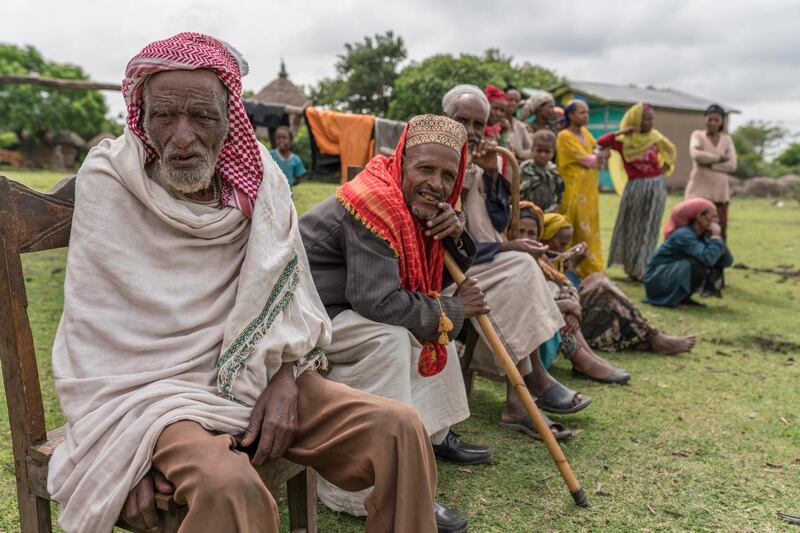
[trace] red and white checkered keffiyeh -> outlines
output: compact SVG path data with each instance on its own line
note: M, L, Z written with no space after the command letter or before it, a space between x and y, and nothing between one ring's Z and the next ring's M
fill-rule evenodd
M226 43L203 34L184 32L164 40L156 41L148 45L128 63L125 78L122 83L122 92L128 108L127 124L131 131L143 141L148 162L155 158L156 154L141 126L142 94L143 82L149 75L163 71L205 69L213 70L228 91L228 105L229 131L216 165L217 172L223 178L221 195L223 204L240 209L246 216L251 217L254 203L263 175L263 165L255 133L247 117L241 98L242 83L240 78L247 73L247 64L238 52Z

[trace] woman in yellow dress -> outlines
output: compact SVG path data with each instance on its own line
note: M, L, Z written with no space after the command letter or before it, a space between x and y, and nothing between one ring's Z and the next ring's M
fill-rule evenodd
M596 140L585 126L588 121L589 112L588 105L580 100L574 100L564 109L564 118L567 127L558 134L556 145L556 161L565 186L560 212L565 215L575 229L571 245L586 243L585 259L578 266L578 273L582 278L597 272L604 272L600 237L599 212L598 158L594 151Z

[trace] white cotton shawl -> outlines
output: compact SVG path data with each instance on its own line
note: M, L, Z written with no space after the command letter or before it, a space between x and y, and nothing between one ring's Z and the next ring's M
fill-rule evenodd
M56 449L49 465L48 490L61 507L59 526L70 532L110 532L131 489L148 472L155 443L164 427L179 420L193 420L210 430L240 435L246 428L252 406L282 362L297 362L298 372L315 364L330 341L331 325L311 279L286 179L263 147L264 176L251 221L230 206L220 209L175 199L144 173L145 152L141 143L128 129L119 139L105 141L90 152L79 172L66 275L64 309L52 352L56 391L67 421L65 442Z

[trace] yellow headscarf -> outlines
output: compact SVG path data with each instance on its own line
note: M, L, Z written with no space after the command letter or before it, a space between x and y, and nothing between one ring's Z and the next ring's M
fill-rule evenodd
M559 284L569 284L568 278L552 265L547 258L544 256L536 259L546 279ZM535 203L528 201L520 201L520 210L531 210L535 215L539 232L539 241L545 240L542 236L544 231L546 216L542 211ZM508 231L506 231L506 237L508 237ZM563 218L563 216L557 215Z
M544 228L542 232L541 239L543 242L551 240L558 232L560 230L564 228L572 228L572 225L564 215L557 213L546 213L544 216Z
M621 136L623 146L622 155L626 161L633 161L642 155L654 144L658 146L660 162L666 167L664 174L668 176L674 171L677 154L674 144L659 131L654 128L645 133L635 132ZM620 129L631 127L638 131L641 125L646 104L640 102L629 108L624 115L620 124Z

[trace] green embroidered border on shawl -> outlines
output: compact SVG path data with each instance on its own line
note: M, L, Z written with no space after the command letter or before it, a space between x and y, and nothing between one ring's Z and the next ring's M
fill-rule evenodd
M233 385L241 369L245 367L257 344L291 300L299 282L298 265L298 258L296 254L287 264L275 284L260 314L249 323L220 357L217 362L218 372L218 387L224 398L241 403L232 394ZM320 349L316 348L302 359L307 361L308 356Z

